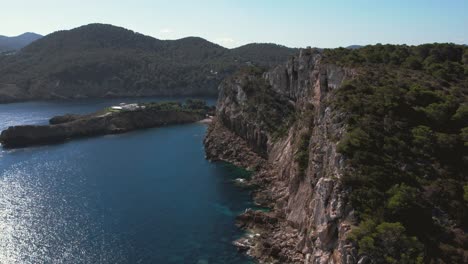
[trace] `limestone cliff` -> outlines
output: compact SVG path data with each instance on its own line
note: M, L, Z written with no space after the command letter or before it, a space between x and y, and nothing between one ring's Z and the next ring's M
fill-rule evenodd
M248 210L239 218L239 224L257 234L237 241L237 245L247 250L249 254L265 262L296 263L355 263L359 261L355 247L345 239L353 219L353 211L347 199L347 192L339 181L347 167L346 162L336 150L337 143L345 129L341 113L330 107L328 103L331 99L332 90L339 89L343 81L354 78L358 73L354 70L324 63L320 52L316 50L303 50L298 56L290 58L288 62L264 73L252 71L244 71L228 79L221 84L217 108L216 118L209 130L205 141L207 157L212 160L224 160L252 169L256 172L251 183L260 186L255 195L256 202L272 208L272 212L263 212Z

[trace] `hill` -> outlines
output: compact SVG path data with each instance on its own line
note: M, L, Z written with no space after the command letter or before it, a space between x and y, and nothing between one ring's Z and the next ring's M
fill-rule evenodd
M290 48L280 45L269 43L252 43L231 50L231 52L236 58L240 60L244 59L250 59L254 62L269 66L273 66L284 62L289 56L293 55Z
M295 49L268 44L252 44L238 49L230 50L201 38L191 37L175 40L159 40L124 28L102 24L92 24L73 29L52 33L26 47L13 56L0 56L0 102L20 100L125 96L216 95L218 84L227 76L249 62L261 67L270 66L296 52Z
M348 46L345 48L353 50L354 49L359 49L363 47L362 45L352 45Z
M18 36L12 37L0 36L0 52L11 51L15 51L20 49L26 46L36 40L41 38L42 36L38 34L27 32L29 33L25 33Z
M212 160L222 160L253 169L254 173L244 184L259 187L254 196L258 204L272 209L271 211L247 210L238 218L238 224L249 231L263 234L257 238L247 236L236 241L235 245L264 262L277 263L468 263L468 174L468 47L452 44L426 44L418 46L396 45L370 45L357 49L306 49L289 61L266 72L261 69L244 69L223 82L216 109L216 118L210 126L205 141L206 156Z

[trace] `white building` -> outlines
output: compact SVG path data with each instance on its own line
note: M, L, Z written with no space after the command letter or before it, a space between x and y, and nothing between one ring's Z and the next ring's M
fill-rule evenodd
M120 103L119 106L112 106L111 109L115 110L119 110L134 111L140 109L145 109L145 106L140 106L140 105L136 103L130 104Z

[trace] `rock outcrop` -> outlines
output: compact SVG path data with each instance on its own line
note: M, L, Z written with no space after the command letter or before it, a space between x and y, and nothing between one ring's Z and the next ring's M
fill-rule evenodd
M355 263L359 262L355 246L345 239L353 220L353 211L347 199L347 192L339 181L347 167L345 159L336 151L337 142L345 130L341 113L330 107L328 103L332 98L332 91L339 88L345 80L354 78L358 74L355 70L324 63L320 51L310 49L301 51L300 55L292 58L285 64L260 75L241 73L221 83L216 115L205 140L207 158L214 160L224 160L256 171L250 183L260 186L255 193L255 201L261 205L272 207L272 212L265 212L249 210L239 217L239 225L255 234L241 239L235 243L262 262L292 263ZM274 125L269 124L275 119Z
M74 115L68 115L53 117L50 121L50 125L32 125L16 126L10 127L2 132L0 136L0 142L4 147L9 148L23 147L31 145L59 142L73 138L110 134L122 133L134 130L161 126L163 125L189 123L199 121L206 117L206 112L202 110L196 111L188 109L185 110L181 109L165 110L149 107L131 111L120 111L118 112L106 111L84 116Z

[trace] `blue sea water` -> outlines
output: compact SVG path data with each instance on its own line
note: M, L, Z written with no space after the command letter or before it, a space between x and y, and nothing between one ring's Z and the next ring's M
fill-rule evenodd
M242 234L235 226L235 216L247 208L253 206L248 191L236 187L232 181L244 172L239 169L224 163L211 163L205 160L202 141L207 128L204 124L188 124L150 129L123 134L81 139L54 145L11 150L0 149L0 263L221 263L250 263L249 259L238 252L231 242ZM117 100L106 100L55 102L34 102L0 105L0 130L12 125L30 123L46 123L49 117L59 114L92 112L121 101Z

